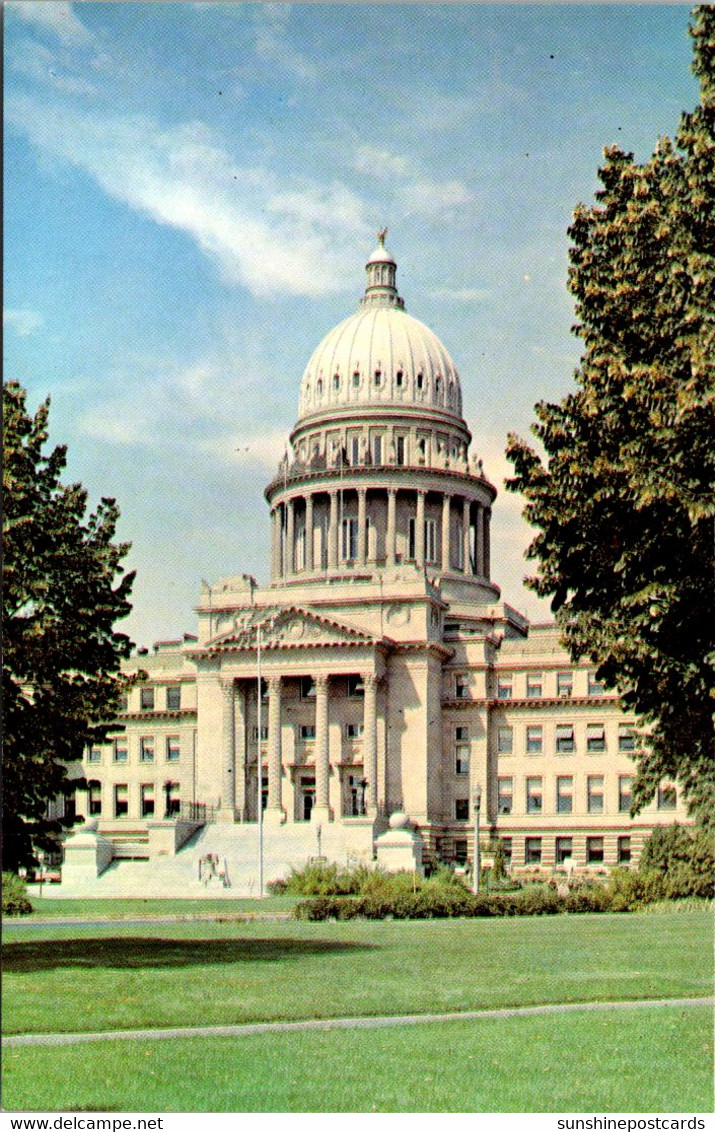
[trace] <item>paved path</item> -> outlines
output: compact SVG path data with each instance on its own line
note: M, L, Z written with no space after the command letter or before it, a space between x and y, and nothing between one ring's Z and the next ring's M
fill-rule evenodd
M268 1033L380 1028L427 1023L522 1017L571 1013L577 1011L601 1012L616 1010L650 1007L689 1007L715 1004L713 997L557 1004L457 1012L377 1017L373 1016L285 1022L273 1022L181 1028L151 1029L83 1033L29 1034L6 1036L2 1040L5 1047L70 1045L96 1041L121 1040L160 1040L176 1038L215 1037L242 1037Z

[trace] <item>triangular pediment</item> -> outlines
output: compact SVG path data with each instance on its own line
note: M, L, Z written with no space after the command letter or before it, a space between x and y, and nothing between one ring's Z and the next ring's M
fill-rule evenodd
M255 649L260 628L262 648L273 648L375 645L379 638L299 606L253 609L237 612L233 618L235 625L208 641L205 647L212 651Z

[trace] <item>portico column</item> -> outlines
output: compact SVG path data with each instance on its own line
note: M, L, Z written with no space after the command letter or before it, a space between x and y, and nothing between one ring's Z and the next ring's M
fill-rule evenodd
M372 816L376 812L378 800L377 779L377 717L376 706L377 678L374 673L363 674L364 694L363 751L363 773L368 782L366 799L368 811Z
M282 804L282 762L281 739L281 676L270 676L268 680L268 793L267 808L264 816L266 820L281 823L284 819Z
M387 519L386 544L386 562L387 566L394 566L396 561L396 489L390 488L388 492Z
M220 684L222 696L221 761L221 799L219 816L222 821L235 821L235 726L234 703L235 694L234 681L230 679L223 679Z
M313 498L312 493L307 493L305 503L305 548L304 563L306 571L313 571Z
M470 511L471 501L465 498L463 502L463 525L462 530L463 552L463 570L465 574L470 573Z
M441 568L443 573L449 572L450 568L450 509L451 497L445 494L443 497L442 512L442 531L441 554Z
M328 565L330 569L337 570L338 560L338 494L337 490L330 491L330 509L328 539Z
M366 560L366 488L358 488L358 539L357 556L359 564L364 564Z
M417 569L424 569L425 561L425 492L422 490L417 490L415 530L415 558Z
M476 569L479 574L483 576L486 574L484 551L484 539L485 511L483 506L480 503L477 507L476 536Z
M295 513L294 500L290 498L287 502L287 516L286 543L285 552L286 558L285 571L287 575L293 574L295 569L295 549L294 545L295 525Z
M316 785L315 805L311 813L311 822L331 821L329 805L329 751L328 708L328 686L329 677L325 675L317 675L314 679L316 698L316 718L315 763Z

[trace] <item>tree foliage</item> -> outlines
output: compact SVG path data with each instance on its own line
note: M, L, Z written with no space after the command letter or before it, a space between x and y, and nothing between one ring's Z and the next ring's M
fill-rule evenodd
M538 529L527 556L538 561L538 573L526 583L551 603L573 658L590 657L607 686L619 689L624 706L639 714L647 740L638 753L634 801L636 810L652 798L662 778L678 778L693 812L710 817L715 789L712 710L715 622L713 614L713 565L715 490L715 8L703 6L693 11L694 71L700 81L701 101L692 113L683 114L676 140L660 139L651 159L642 165L616 147L606 149L596 206L576 208L571 229L569 285L576 301L576 333L585 343L576 377L576 389L559 404L539 403L534 431L545 451L545 460L520 438L510 435L507 453L516 473L507 486L526 497L525 517Z
M114 631L114 622L130 613L129 597L134 575L125 575L121 563L130 545L113 543L119 513L114 499L103 499L95 512L87 516L87 494L80 484L65 486L59 481L66 463L66 448L58 445L48 456L42 453L48 437L49 400L42 405L34 417L27 413L25 390L13 381L3 389L4 493L3 524L4 581L3 668L4 723L3 836L5 866L13 869L32 860L34 848L48 845L47 836L55 827L45 819L47 801L71 790L65 764L81 758L87 745L101 740L117 710L125 682L119 671L121 658L128 656L133 645L127 636Z

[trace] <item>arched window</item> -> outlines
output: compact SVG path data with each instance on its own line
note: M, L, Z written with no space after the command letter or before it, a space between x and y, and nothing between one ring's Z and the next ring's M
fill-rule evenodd
M322 379L319 379L317 383L316 390L318 396L322 396L323 386Z
M353 387L358 387L360 383L360 373L358 369L353 372L352 379Z
M340 377L338 373L333 374L333 390L338 391L340 387Z
M435 395L438 400L441 392L441 379L438 375L435 379Z
M401 389L403 385L403 371L399 369L396 373L396 386Z
M424 381L422 373L418 373L417 378L417 389L422 391L423 387L423 381Z
M380 386L382 379L382 373L379 368L374 371L374 382L375 386Z

